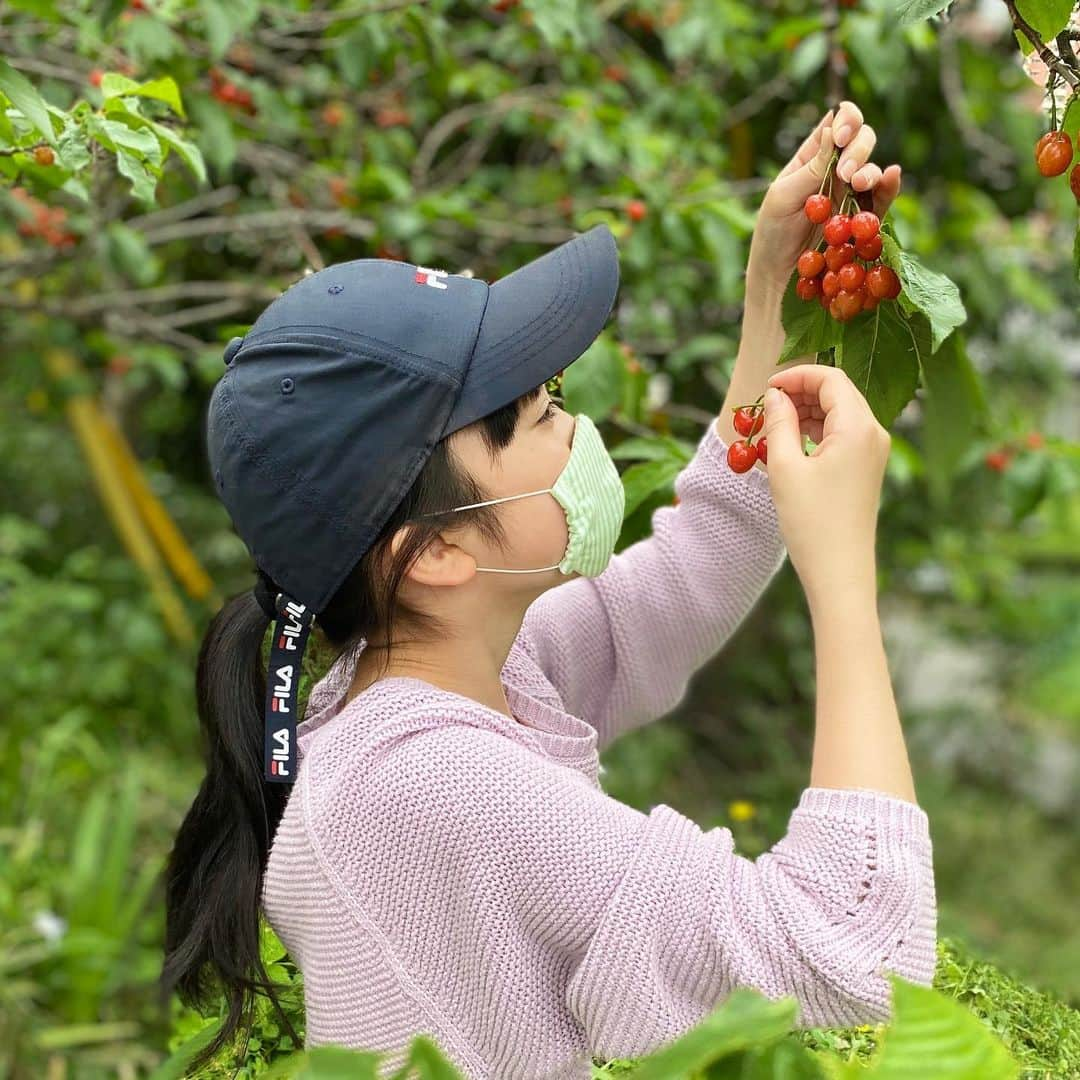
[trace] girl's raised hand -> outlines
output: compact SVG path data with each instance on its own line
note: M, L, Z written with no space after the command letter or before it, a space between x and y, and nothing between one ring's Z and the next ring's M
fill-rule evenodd
M841 151L836 167L836 177L850 184L855 192L873 191L874 211L882 218L900 191L901 167L894 163L883 170L869 160L876 142L875 130L863 121L861 110L851 101L842 101L835 112L829 110L769 187L760 208L751 244L750 259L757 277L763 277L782 290L791 274L798 256L806 246L813 226L805 216L803 209L807 197L819 191L835 148Z

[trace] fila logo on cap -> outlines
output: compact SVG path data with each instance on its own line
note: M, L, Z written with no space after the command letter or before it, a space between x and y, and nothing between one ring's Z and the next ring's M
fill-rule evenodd
M424 284L436 288L445 290L449 287L444 283L437 280L438 275L448 276L448 272L441 269L435 269L417 266L414 282L418 284Z

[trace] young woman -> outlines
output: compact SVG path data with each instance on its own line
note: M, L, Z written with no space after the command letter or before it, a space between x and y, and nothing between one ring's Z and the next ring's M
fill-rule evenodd
M928 817L917 804L877 622L874 526L890 439L842 370L798 362L778 371L780 294L808 234L802 201L817 190L835 144L843 148L837 172L885 210L899 189L899 168L869 164L876 136L851 102L824 118L767 191L751 245L742 341L727 400L674 485L679 504L654 511L651 536L614 555L625 503L619 475L589 417L565 414L544 389L603 329L618 289L617 253L609 230L598 225L493 284L388 260L355 260L310 275L284 292L226 352L227 370L211 398L207 436L214 482L261 574L256 590L233 597L210 624L198 662L197 693L208 772L178 835L168 871L165 989L197 1005L226 994L229 1015L211 1053L244 1022L252 988L266 980L257 945L261 909L304 975L307 1042L385 1051L383 1069L398 1068L415 1033L431 1034L467 1077L588 1077L590 1058L641 1056L693 1026L738 986L797 999L800 1026L851 1025L890 1016L889 971L928 985L935 969L936 905ZM597 753L617 737L671 711L696 670L718 653L787 557L806 590L815 634L818 696L811 776L781 840L754 861L736 854L728 828L705 830L663 803L644 814L603 793ZM731 404L754 400L768 384L784 391L767 400L768 465L740 475L726 466ZM314 624L337 653L330 671L311 691L303 724L293 722L300 654ZM269 619L275 619L268 672L260 657ZM801 434L820 444L804 456Z

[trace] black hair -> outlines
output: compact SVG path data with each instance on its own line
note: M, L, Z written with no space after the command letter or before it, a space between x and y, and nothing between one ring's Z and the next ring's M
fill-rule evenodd
M261 894L267 857L292 786L264 781L262 756L266 667L263 645L270 620L249 589L231 597L209 623L198 656L195 686L206 774L178 831L165 872L166 923L163 966L157 990L164 1006L174 990L182 1002L204 1014L224 997L228 1005L221 1028L188 1066L193 1071L205 1064L244 1027L250 1038L256 995L264 990L296 1046L303 1044L273 990L285 988L269 980L260 953ZM445 524L446 516L413 519L490 497L456 462L450 446L453 434L437 443L423 469L376 539L316 619L310 644L320 639L336 658L366 639L365 652L384 650L388 660L395 624L404 621L425 640L445 632L440 620L401 603L397 595L410 565ZM492 461L513 441L521 411L537 400L545 383L468 426L480 434ZM461 511L492 545L505 550L505 536L492 505ZM390 539L408 521L407 538L395 554L389 550Z

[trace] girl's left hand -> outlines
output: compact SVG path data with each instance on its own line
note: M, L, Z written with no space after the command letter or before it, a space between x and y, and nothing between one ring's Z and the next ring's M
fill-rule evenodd
M874 210L882 219L899 192L902 172L898 163L883 169L868 161L877 140L875 130L863 121L862 113L854 103L843 100L835 112L829 110L767 190L759 211L750 249L750 262L755 268L754 276L769 282L782 292L786 286L799 255L806 247L814 226L804 215L806 197L819 192L835 147L842 148L833 183L834 207L844 186L837 181L848 181L855 192L873 191Z

